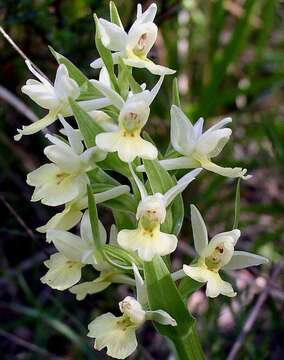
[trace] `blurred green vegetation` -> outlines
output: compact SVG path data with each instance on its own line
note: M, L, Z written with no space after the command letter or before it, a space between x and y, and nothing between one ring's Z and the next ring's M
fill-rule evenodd
M183 110L195 121L203 115L207 127L218 119L230 115L233 119L233 134L231 142L225 148L218 160L221 164L246 167L253 177L250 181L241 181L241 213L239 226L243 235L239 245L240 249L254 251L269 256L273 267L283 256L284 210L284 123L283 119L284 77L284 3L276 0L177 0L157 1L159 9L156 23L160 28L158 40L151 54L153 59L177 70ZM44 241L44 237L31 230L44 223L54 212L40 204L28 202L32 191L25 183L26 173L45 161L42 151L45 141L40 134L25 138L20 144L12 141L17 127L29 122L24 115L8 103L2 88L14 93L39 116L43 114L32 101L22 95L20 89L26 79L31 77L22 59L4 39L0 38L1 69L0 74L0 156L1 244L0 316L1 320L0 345L3 359L106 359L93 351L86 338L86 326L94 315L106 311L117 311L116 302L127 289L114 286L103 293L77 303L73 295L52 290L41 284L39 279L45 272L42 262L50 250ZM97 56L94 44L94 27L92 12L108 19L108 1L90 0L55 1L49 0L0 0L0 24L31 60L52 79L57 65L47 46L49 45L67 57L91 78L98 75L88 66ZM259 295L261 282L269 277L268 269L245 271L236 281L243 285L234 304L223 297L209 302L208 310L196 312L203 344L210 359L225 359ZM181 245L175 260L176 267L188 261L192 243L189 218L189 203L197 204L207 221L212 234L232 227L234 220L234 203L236 182L207 172L202 175L200 181L193 183L185 194L186 217L181 238ZM247 337L238 355L237 359L283 359L284 322L279 315L283 309L283 275L273 285L279 296L270 294L257 319L254 328ZM171 96L172 78L166 77L160 97L154 102L147 130L164 151L169 142L169 112ZM154 333L149 325L141 334L141 345L136 359L167 359L168 350ZM127 29L131 25L136 9L136 1L116 0L116 4ZM144 70L134 72L139 81L153 84L156 80ZM112 215L104 209L99 209L105 224L111 225ZM222 322L226 310L233 325L227 329ZM207 301L202 298L199 305L207 307ZM141 1L145 6L151 2Z

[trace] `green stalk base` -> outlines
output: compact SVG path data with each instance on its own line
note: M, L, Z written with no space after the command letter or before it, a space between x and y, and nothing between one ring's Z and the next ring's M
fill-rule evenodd
M175 338L170 339L175 349L177 357L177 360L204 360L205 356L202 349L196 329L195 325L194 325L191 330L189 334L185 337Z

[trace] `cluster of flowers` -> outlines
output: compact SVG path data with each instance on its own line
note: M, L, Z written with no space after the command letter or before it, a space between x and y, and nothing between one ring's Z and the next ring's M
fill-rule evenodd
M245 178L246 169L220 167L211 160L221 152L230 137L232 131L225 126L232 121L227 117L204 132L202 117L193 125L180 108L173 104L171 108L171 157L162 160L155 145L141 137L141 132L149 117L151 104L160 90L164 76L176 72L168 68L155 64L147 56L157 37L157 27L153 22L158 8L153 3L144 13L139 4L136 19L128 33L124 29L116 12L112 13L113 22L95 18L97 27L97 40L103 48L102 54L108 54L94 61L90 66L96 69L100 68L99 80L86 80L94 96L84 97L85 87L78 83L72 75L73 69L62 63L58 67L54 84L44 77L27 61L27 66L38 80L28 80L21 90L49 113L44 118L19 130L15 139L38 132L58 119L62 126L59 135L45 135L51 144L43 150L50 161L27 175L27 183L35 188L31 201L39 201L48 206L65 206L64 210L51 218L39 231L46 234L47 242L53 243L57 251L44 263L49 270L40 280L56 290L69 290L79 300L104 290L113 283L127 284L136 288L137 298L128 296L118 304L123 316L117 317L110 313L99 316L89 324L89 336L95 338L95 349L107 348L107 354L116 358L124 358L131 354L137 346L135 331L148 319L166 325L177 326L176 320L162 309L149 311L144 281L136 264L152 261L155 256L165 256L175 251L178 240L176 235L160 231L168 210L175 199L203 169L231 178ZM199 282L207 284L206 295L213 298L221 294L231 297L236 295L231 285L220 277L219 270L234 270L265 263L266 259L260 256L234 249L241 232L237 229L215 235L209 243L205 224L197 208L191 204L191 221L197 258L191 263L173 275L174 281L187 276ZM107 234L100 221L95 241L87 189L91 187L96 204L106 203L125 196L135 199L128 185L117 184L99 192L99 184L90 180L92 171L100 170L110 179L110 175L105 173L103 164L114 155L119 168L125 164L132 182L133 191L138 189L139 198L136 209L136 228L117 229L113 224L108 244L134 259L130 268L119 266L97 248L96 243L103 247L107 242ZM139 159L157 161L165 170L194 169L179 179L165 194L150 192L143 180L145 169ZM72 102L77 104L85 116L101 129L98 134L93 134L95 145L85 148L86 143L80 124L78 129L72 127L64 118L74 115ZM145 84L138 85L131 74L131 67L144 68L160 78L151 90L147 90ZM114 83L115 75L110 71L109 60L112 65L117 64L120 72L128 72L129 80L126 90L118 83ZM82 270L86 265L91 265L100 275L92 280L80 282ZM72 234L69 230L80 223L80 236ZM113 165L112 170L120 171Z

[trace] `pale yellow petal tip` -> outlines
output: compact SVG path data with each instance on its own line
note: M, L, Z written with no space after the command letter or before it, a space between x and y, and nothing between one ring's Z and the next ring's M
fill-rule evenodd
M240 176L238 176L244 180L248 180L252 178L254 176L249 174L247 175L246 176L247 170L248 169L243 169L241 172Z
M23 135L22 130L18 129L17 128L18 134L14 135L14 139L15 141L19 141L22 137Z

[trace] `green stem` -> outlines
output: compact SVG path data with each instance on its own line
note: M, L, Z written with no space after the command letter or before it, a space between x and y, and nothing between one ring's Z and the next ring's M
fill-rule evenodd
M196 329L194 324L189 334L185 337L172 338L171 341L175 348L178 360L204 360L205 356L202 349Z

